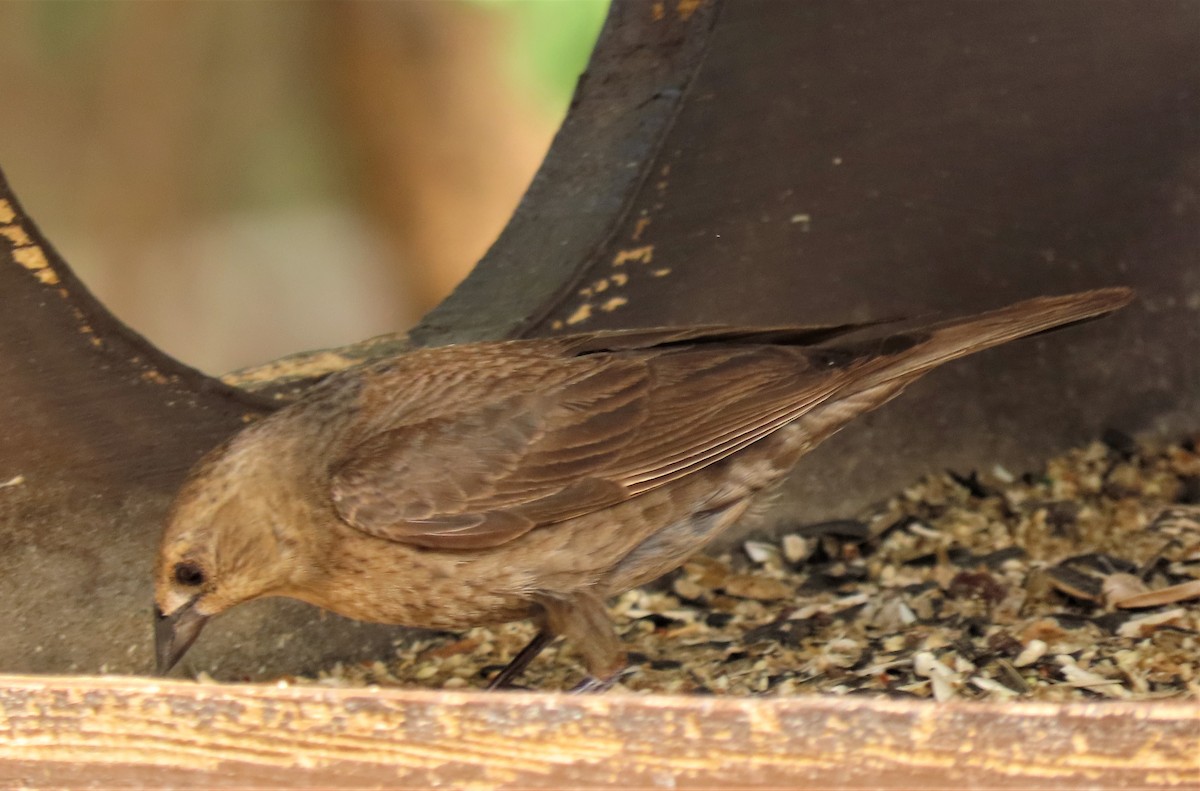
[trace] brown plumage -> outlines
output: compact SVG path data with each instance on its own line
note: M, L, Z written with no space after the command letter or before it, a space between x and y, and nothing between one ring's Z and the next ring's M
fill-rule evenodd
M333 375L302 399L246 429L201 460L178 496L162 541L156 578L160 669L167 669L182 655L209 616L261 596L290 596L361 620L446 629L526 618L539 622L540 636L497 680L505 684L555 635L571 640L600 684L619 673L625 658L603 607L606 598L666 573L757 505L803 454L857 416L891 399L923 374L942 363L1016 338L1110 312L1131 300L1130 290L1116 288L1031 300L981 315L903 331L885 325L779 329L699 329L634 331L423 349Z

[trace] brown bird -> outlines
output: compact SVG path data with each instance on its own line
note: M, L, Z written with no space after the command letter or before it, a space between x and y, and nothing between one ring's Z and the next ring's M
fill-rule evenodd
M605 599L673 570L727 527L761 509L765 496L801 456L855 417L892 399L917 378L945 362L1016 338L1108 313L1131 301L1129 289L1109 288L1064 296L1038 298L979 315L896 332L869 325L761 330L736 328L628 331L422 349L334 374L296 402L240 432L197 464L175 502L162 540L156 573L158 670L167 672L191 645L207 619L243 602L266 596L290 596L359 620L450 630L532 617L540 627L537 636L492 683L506 686L556 635L567 638L581 654L590 677L580 688L603 688L620 674L626 660L605 608Z

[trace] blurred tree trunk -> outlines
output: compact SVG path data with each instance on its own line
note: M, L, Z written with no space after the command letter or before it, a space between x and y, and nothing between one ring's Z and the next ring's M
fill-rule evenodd
M8 43L0 52L5 123L0 124L0 160L88 283L114 312L176 357L219 372L307 347L336 345L379 333L405 329L445 295L482 255L504 225L546 150L559 120L508 80L506 15L488 6L458 2L261 4L184 2L100 5L0 3L0 22Z
M549 145L558 122L512 88L503 68L504 18L481 7L447 3L331 3L327 31L339 118L357 156L357 183L366 206L394 246L399 259L413 262L404 272L418 309L422 313L436 305L468 272L504 226Z

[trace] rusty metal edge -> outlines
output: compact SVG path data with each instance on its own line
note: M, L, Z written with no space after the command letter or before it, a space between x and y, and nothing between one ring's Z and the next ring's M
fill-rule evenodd
M0 200L14 215L8 223L21 229L28 238L27 247L38 251L46 259L40 264L52 275L37 277L41 289L60 298L48 301L58 309L73 312L80 326L87 328L87 334L98 341L88 351L109 356L118 368L153 372L156 377L172 381L178 389L199 395L209 395L253 408L267 410L276 408L270 400L227 384L170 356L122 321L104 306L78 277L23 207L4 173L0 168ZM20 266L12 255L17 246L13 241L0 238L0 266Z
M741 787L762 788L802 783L832 788L1009 788L1200 787L1200 704L1193 702L979 703L812 696L771 698L562 694L205 684L126 677L43 677L0 675L0 787L98 786L201 785L217 788L481 785L530 788L670 785L681 788Z
M571 287L621 224L679 110L686 93L707 52L723 0L689 0L655 3L639 0L614 0L586 70L581 76L570 109L535 177L500 236L463 282L411 330L410 337L416 345L435 345L522 336L571 292Z

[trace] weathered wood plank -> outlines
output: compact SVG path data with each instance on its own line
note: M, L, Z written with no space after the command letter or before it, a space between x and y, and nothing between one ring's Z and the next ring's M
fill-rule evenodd
M163 784L220 788L274 787L471 786L539 788L612 785L691 788L808 786L850 788L1200 787L1200 705L1181 703L1016 704L1004 705L819 697L777 698L600 696L216 685L117 678L0 676L0 787L74 786L133 787Z

